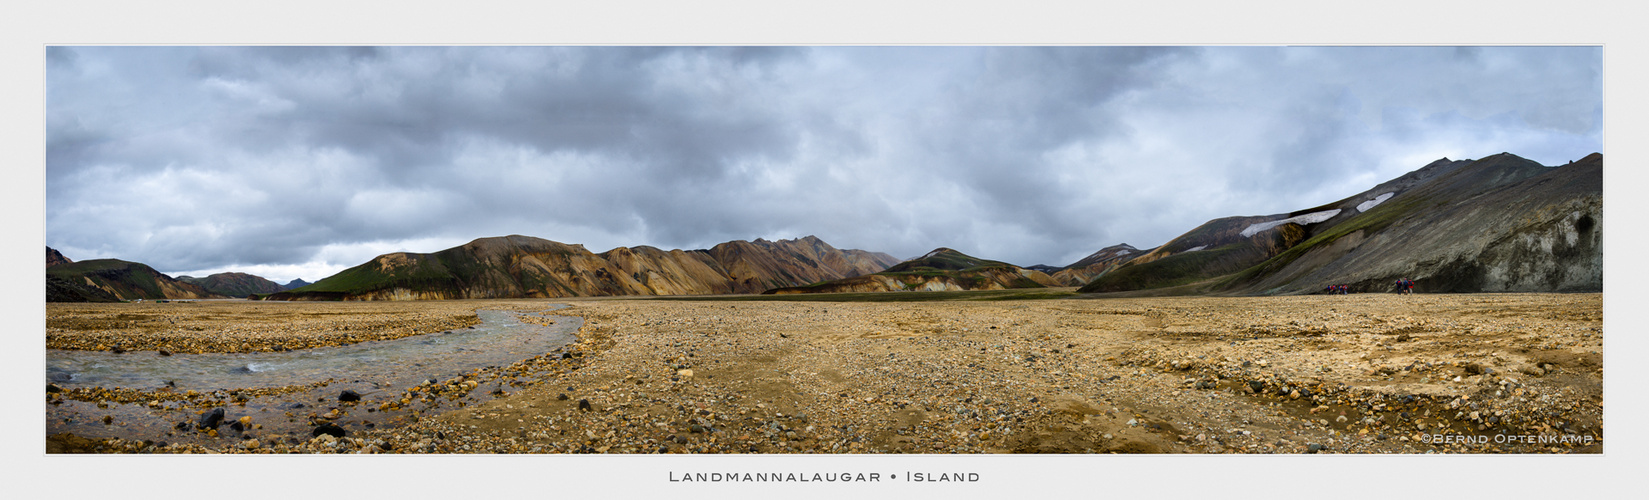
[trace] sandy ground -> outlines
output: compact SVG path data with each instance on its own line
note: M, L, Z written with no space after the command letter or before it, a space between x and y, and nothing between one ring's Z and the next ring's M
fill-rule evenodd
M586 318L574 356L527 360L505 370L513 382L501 397L455 409L427 413L410 424L331 437L235 435L201 445L49 436L47 450L60 452L593 453L1590 453L1602 452L1602 302L1600 294L1506 294L1416 295L1359 294L1343 296L1033 300L888 303L555 300L573 305L559 313ZM428 314L448 303L383 303L411 314Z

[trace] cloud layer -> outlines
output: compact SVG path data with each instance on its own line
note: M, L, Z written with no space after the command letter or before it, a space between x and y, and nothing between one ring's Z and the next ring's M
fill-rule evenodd
M1016 264L1064 265L1112 243L1154 246L1213 217L1279 213L1340 199L1442 157L1475 158L1505 151L1555 165L1602 149L1602 54L1593 47L53 47L47 51L47 243L75 260L110 257L143 262L174 275L241 270L278 280L317 279L389 251L435 251L481 237L521 233L605 250L617 246L704 248L726 240L816 235L835 245L914 257L941 245Z

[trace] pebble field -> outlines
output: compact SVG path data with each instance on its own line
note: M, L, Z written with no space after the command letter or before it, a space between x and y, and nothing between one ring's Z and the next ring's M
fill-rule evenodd
M547 314L582 317L576 344L511 364L346 401L326 401L305 421L311 432L262 433L252 418L239 428L179 429L175 437L47 435L48 453L835 453L1110 453L1285 454L1308 453L1602 453L1602 299L1600 294L1484 294L1426 295L1356 294L1241 298L1214 297L903 302L823 302L599 299L398 302L359 304L223 302L207 304L48 304L48 348L244 350L334 345L377 335L404 336L465 326L479 307L542 312L552 303L571 305ZM106 388L54 392L48 386L47 405L99 405L120 419L143 418L129 406L180 396ZM224 407L223 422L241 422L228 387L214 395L198 395L182 410L201 419ZM392 409L408 412L393 424L336 432L328 426L362 412Z

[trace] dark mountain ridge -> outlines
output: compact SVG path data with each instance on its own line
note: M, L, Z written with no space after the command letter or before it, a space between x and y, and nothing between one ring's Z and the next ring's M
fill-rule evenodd
M85 261L61 263L47 267L47 302L103 302L142 299L183 299L222 298L222 295L214 294L197 285L176 280L143 264L114 259L94 259ZM48 248L48 264L56 252Z
M1111 292L1168 289L1174 293L1275 294L1311 293L1333 284L1348 284L1358 291L1384 291L1399 277L1417 279L1419 291L1600 291L1602 281L1600 244L1602 157L1597 153L1560 167L1546 167L1506 152L1473 161L1441 160L1347 198L1320 206L1272 216L1222 218L1211 221L1140 257L1113 267L1081 288L1085 292Z
M881 272L860 276L812 283L804 286L780 287L762 292L768 294L914 291L992 290L1015 288L1040 288L1061 285L1057 281L1043 272L1018 267L1004 262L976 258L948 248L938 248L920 257L899 263Z
M278 292L284 290L282 286L274 282L261 277L249 274L236 272L215 273L204 278L196 278L188 276L178 276L177 280L198 285L212 293L231 297L244 298L254 294L265 294Z

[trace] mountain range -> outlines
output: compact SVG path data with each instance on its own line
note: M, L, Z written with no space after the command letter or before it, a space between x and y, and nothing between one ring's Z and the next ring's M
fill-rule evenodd
M222 298L222 295L212 293L198 285L174 279L143 264L114 259L98 259L75 262L47 246L47 269L46 295L49 302L110 302L140 299L183 299Z
M244 298L254 294L268 294L282 291L288 288L267 279L250 274L234 272L212 274L204 278L196 278L188 276L178 276L176 280L198 285L211 293L239 298Z
M1389 291L1397 278L1415 279L1417 292L1529 292L1602 291L1602 155L1595 153L1563 166L1547 167L1505 152L1473 161L1443 159L1352 196L1324 205L1272 216L1217 218L1098 276L1080 289L1083 293L1158 290L1166 293L1256 295L1313 293L1330 285L1347 285L1353 291Z
M705 250L661 250L650 246L620 247L597 255L580 246L531 237L514 235L478 239L464 245L433 253L391 253L303 287L266 296L274 300L374 300L545 297L627 295L680 295L757 293L770 289L877 272L898 262L887 254L855 250L839 250L813 236L790 240L730 241Z
M1015 288L1039 288L1061 285L1055 279L1040 271L1026 269L1003 262L979 259L948 248L939 248L923 256L893 265L882 272L834 280L818 282L803 286L775 288L763 293L770 294L855 292L993 290Z
M363 300L841 292L992 289L1079 286L1083 293L1264 295L1313 293L1333 284L1361 292L1389 291L1396 278L1411 278L1420 292L1537 292L1602 291L1602 154L1595 153L1561 166L1549 167L1506 153L1474 160L1440 160L1351 196L1323 205L1280 214L1215 218L1157 247L1143 250L1127 244L1110 245L1065 267L1016 265L973 257L945 247L903 262L884 253L837 249L812 236L791 240L729 241L705 250L661 250L650 246L622 247L597 254L577 245L518 235L484 238L434 253L390 253L313 283L295 280L284 286L242 272L173 279L142 264L110 259L75 262L47 247L47 297L49 301L99 301L236 296L282 300Z

